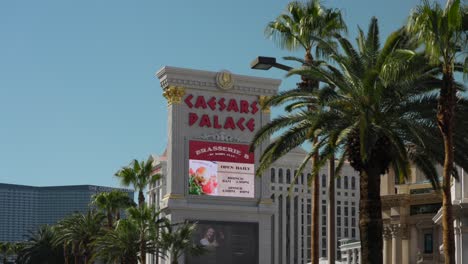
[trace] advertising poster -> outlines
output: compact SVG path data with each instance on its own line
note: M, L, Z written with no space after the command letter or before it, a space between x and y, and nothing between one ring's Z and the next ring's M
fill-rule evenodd
M248 151L249 145L198 141L189 141L189 194L194 195L201 195L222 196L254 198L254 181L255 177L254 158L254 154Z
M203 221L199 221L197 225L197 229L192 238L193 243L203 246L207 250L202 256L191 256L187 254L186 264L240 264L258 264L258 223L225 222Z

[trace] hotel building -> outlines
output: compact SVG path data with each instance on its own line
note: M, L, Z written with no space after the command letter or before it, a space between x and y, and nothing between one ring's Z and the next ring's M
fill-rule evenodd
M76 212L86 212L89 208L91 197L95 194L102 192L107 192L118 188L89 185L61 186L56 186L40 187L0 183L0 206L1 210L0 217L0 241L15 242L22 241L26 239L30 232L36 230L40 225L49 224L53 224L67 216ZM117 189L127 193L133 200L133 190L125 189Z

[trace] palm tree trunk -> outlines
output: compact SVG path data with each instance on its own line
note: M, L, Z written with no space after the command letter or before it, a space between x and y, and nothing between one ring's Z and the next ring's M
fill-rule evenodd
M454 232L451 191L451 177L453 170L454 156L453 133L453 122L455 113L456 95L456 90L454 86L453 74L450 67L444 68L443 83L439 98L437 115L438 125L443 137L445 155L444 159L442 195L442 217L443 239L443 244L445 264L455 264L455 255Z
M145 245L146 243L143 238L141 238L140 247L140 254L141 264L146 264L146 254Z
M328 238L327 249L328 250L327 254L328 264L335 264L336 254L336 247L335 218L335 163L334 156L331 156L329 162L329 168L328 191L328 208L327 238Z
M145 202L145 198L142 190L139 190L138 200L138 204L140 208L142 207Z
M109 229L112 229L113 227L113 216L111 211L109 210L107 213L107 220Z
M312 213L311 220L311 264L319 264L319 217L320 195L319 197L320 192L319 185L320 179L319 181L318 169L312 174L312 179L311 186L312 194L311 215ZM318 151L315 152L312 160L313 166L316 166L318 162ZM314 137L314 145L317 143L318 139L317 137Z
M380 193L380 185L381 179L379 168L372 168L363 169L360 173L360 219L359 223L361 242L361 264L381 264L383 260L382 249L383 251L383 230Z

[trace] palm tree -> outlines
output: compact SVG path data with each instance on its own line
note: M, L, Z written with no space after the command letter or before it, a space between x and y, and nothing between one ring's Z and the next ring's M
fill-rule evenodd
M113 224L114 220L117 221L120 219L120 210L128 208L135 205L134 201L128 195L128 194L118 190L113 190L110 192L104 192L96 194L93 197L92 204L105 212L107 219L107 224L109 228L113 228Z
M445 263L455 264L455 248L453 218L451 194L451 178L454 166L454 143L453 139L455 131L454 126L454 122L457 100L457 90L454 78L454 71L461 70L466 72L468 48L467 41L468 23L466 23L468 16L467 8L460 3L460 0L449 0L444 9L436 2L431 5L428 0L424 0L422 5L418 6L410 16L407 26L408 31L415 35L424 45L426 54L433 64L437 64L442 74L443 81L439 91L439 98L436 115L439 129L443 137L445 156L443 172L442 211L443 242L445 259ZM462 59L457 62L457 56Z
M318 140L304 162L310 159L315 151L319 151L326 156L340 148L352 167L360 173L360 230L362 263L382 264L382 222L380 192L380 175L385 173L390 167L399 176L404 177L408 175L410 161L422 170L436 187L438 183L438 177L434 163L443 164L443 148L437 144L443 141L436 133L437 125L433 117L434 107L437 103L437 97L430 92L441 83L435 76L436 72L423 57L407 51L417 46L400 30L389 36L382 48L380 46L377 19L372 18L367 35L359 30L357 51L345 38L337 36L341 52L331 46L329 48L334 64L311 65L306 68L292 70L289 74L296 74L325 83L318 95L311 93L309 101L318 100L323 106L317 111L298 111L275 119L268 125L258 131L255 140L260 141L268 137L276 131L288 128L282 135L265 149L259 164L271 163L292 149L302 144L312 134L319 135ZM455 161L463 167L468 167L467 151L456 151ZM457 125L468 129L468 120L457 119ZM460 99L461 111L467 111L468 102ZM468 143L466 138L457 137L457 146L462 145ZM406 65L400 61L408 55L414 56ZM301 104L305 95L300 95L298 104L293 104L293 108Z
M31 232L31 233L22 247L18 252L17 263L28 264L59 264L64 263L64 257L60 248L53 243L56 238L56 232L53 226L44 225L40 227L36 232Z
M145 264L146 262L146 254L151 254L155 253L158 254L157 249L157 245L159 230L159 226L162 221L165 221L165 218L160 218L160 212L156 211L154 207L149 207L144 203L142 207L132 207L127 210L128 216L131 221L135 224L138 231L139 240L139 259L140 263Z
M312 54L314 47L316 57L326 56L327 50L323 47L325 42L331 43L331 39L334 34L342 31L346 31L346 26L339 10L329 9L322 7L319 0L312 0L305 3L295 1L288 4L287 11L268 24L265 31L266 35L273 38L280 47L291 51L301 49L305 50L304 64L309 65L315 63ZM318 226L319 202L319 183L317 173L312 176L311 188L313 193L312 205L311 240L311 260L313 264L318 263L319 257L319 249L318 242L319 230ZM302 89L307 90L318 89L319 84L315 80L306 78L302 75L302 82L297 85ZM314 164L319 162L317 152L312 161ZM313 141L316 143L316 137Z
M3 263L7 263L8 256L10 255L11 247L12 243L10 242L0 242L0 254L2 255Z
M134 189L138 191L138 204L141 208L145 202L144 191L148 184L153 184L162 177L158 174L153 174L153 158L151 155L146 162L144 161L138 162L137 160L133 160L128 166L124 167L115 173L115 176L119 178L122 185L124 186L128 186L132 185Z
M128 219L122 219L116 222L115 229L106 229L104 234L95 240L95 257L103 260L107 263L138 264L138 256L140 248L140 236L137 225L132 221Z
M63 245L65 250L70 247L74 258L74 263L79 263L83 262L85 264L89 263L94 253L94 242L96 238L100 236L103 232L102 228L105 217L101 212L88 211L86 214L77 213L64 219L57 224L57 239L54 241L55 245Z
M172 224L168 221L165 221L164 227L161 233L160 242L165 255L171 258L171 264L178 264L178 259L185 253L195 256L202 255L205 251L202 245L198 245L192 242L192 236L196 229L196 224L188 222L181 223L177 224Z

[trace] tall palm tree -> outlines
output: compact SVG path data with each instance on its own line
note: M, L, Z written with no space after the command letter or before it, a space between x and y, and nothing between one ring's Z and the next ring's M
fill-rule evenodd
M467 20L468 16L467 7L462 4L460 0L448 0L444 9L437 2L430 4L428 0L424 0L422 4L418 6L410 16L407 26L408 31L415 35L424 45L426 54L432 63L437 64L442 74L443 81L439 91L439 98L436 115L439 129L443 137L445 153L443 173L442 210L443 243L445 263L455 264L455 251L453 217L451 194L451 178L454 166L454 143L453 139L455 131L454 126L454 122L457 100L457 89L454 78L454 72L457 70L467 71L467 67L468 41L467 37L468 31L468 25Z
M63 245L65 250L67 247L71 248L75 263L82 263L86 264L90 262L94 253L94 240L103 233L102 227L104 222L105 216L99 212L89 211L85 214L77 213L64 219L57 224L57 239L54 241L55 245Z
M145 202L144 189L150 184L154 183L162 177L158 174L153 174L153 158L154 157L150 156L147 161L141 161L133 160L128 166L124 167L115 173L115 176L120 179L121 184L124 186L132 186L138 193L138 204L141 208Z
M178 264L178 259L185 253L195 256L202 255L205 251L203 246L193 243L192 238L193 234L196 229L196 224L188 222L181 223L177 224L172 224L168 221L164 221L164 227L161 233L160 242L165 255L171 258L171 264Z
M107 219L107 224L109 228L113 228L114 221L118 221L120 218L120 212L122 209L126 209L132 206L135 206L135 202L129 197L127 193L117 190L113 190L110 192L105 192L99 193L94 195L92 199L92 204L105 212Z
M272 38L282 48L292 51L304 48L305 52L303 63L309 65L314 63L314 59L312 53L314 48L316 57L326 56L327 50L323 48L325 42L330 42L333 35L342 31L346 31L346 26L339 10L325 8L321 5L319 0L312 0L305 3L296 1L289 3L287 7L287 11L268 24L265 30L266 35ZM319 183L317 173L312 176L311 188L313 195L311 208L312 212L311 233L311 260L313 264L318 264L319 258L319 247L318 243L319 229L318 225L319 203ZM302 75L302 82L297 85L302 89L307 90L317 89L319 85L315 80L306 78ZM312 162L318 164L318 155L316 152ZM316 137L312 140L316 143ZM315 136L311 135L312 139Z
M54 244L54 240L56 239L56 233L54 227L46 225L40 227L36 232L32 232L27 239L27 241L23 243L23 247L19 250L17 259L17 263L28 264L59 264L64 263L64 257L62 253L61 247Z
M160 217L160 212L156 211L154 207L149 207L144 203L142 207L132 207L127 210L128 216L131 221L135 224L138 231L139 239L139 259L140 263L145 264L146 262L146 254L151 254L155 253L158 254L157 249L157 243L159 231L159 225L166 219Z
M137 225L132 221L128 219L122 219L116 222L115 229L109 229L105 230L103 235L99 237L95 240L95 258L101 259L108 263L137 264L138 262L138 256L140 248L140 236Z
M380 192L380 176L390 168L403 178L409 174L409 165L411 161L422 170L436 187L438 183L438 177L434 163L443 163L442 139L437 136L437 124L433 117L438 98L430 92L441 83L435 76L436 72L422 56L414 56L410 63L402 64L401 59L411 53L407 51L417 46L400 30L389 36L384 45L380 46L377 19L372 18L367 35L359 30L357 50L353 47L349 41L339 36L340 49L329 46L333 64L312 65L302 69L292 70L289 74L296 74L320 81L325 84L318 97L323 107L316 111L299 111L275 119L268 125L258 131L255 139L261 141L276 131L287 128L285 132L265 149L260 160L260 164L274 161L292 149L300 145L312 134L319 134L318 140L305 160L309 160L315 151L334 153L333 149L340 148L352 167L360 173L360 230L362 263L382 264L382 222ZM464 168L468 167L468 152L456 151L455 161ZM467 100L460 100L460 109L466 113L468 104ZM457 145L467 146L467 138L457 137ZM460 118L456 123L461 127L468 128L468 121ZM335 146L331 149L330 142Z

